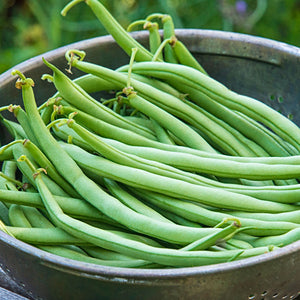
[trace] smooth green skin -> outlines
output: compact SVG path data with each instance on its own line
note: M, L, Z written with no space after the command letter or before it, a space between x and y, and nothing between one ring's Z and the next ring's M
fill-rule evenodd
M146 267L152 264L147 261L139 260L133 260L135 259L129 260L113 260L115 259L109 260L101 259L94 257L92 257L74 250L70 249L66 249L62 247L49 246L43 245L44 246L39 246L39 248L50 253L57 255L74 260L80 261L82 262L89 263L106 266L114 267L135 268Z
M114 147L115 142L110 140L105 140L98 136L90 132L78 124L74 120L70 120L67 125L73 129L76 134L80 137L95 151L107 158L117 163L155 173L155 174L165 176L194 184L198 184L204 186L220 188L241 194L252 196L261 199L284 203L293 203L298 201L300 194L300 190L298 185L277 186L243 186L235 184L229 184L220 182L195 174L186 172L169 166L175 164L170 161L171 157L170 153L165 153L165 160L161 159L163 155L143 158L133 152L129 154L126 151L126 145L124 145L125 151L119 150L118 146ZM265 169L269 170L266 165L236 163L224 161L220 163L216 160L205 159L191 156L189 161L191 167L190 171L202 172L224 177L243 178L248 178L258 180L277 178L278 170L285 176L287 166L274 166L269 175L270 177L266 177L260 178L261 174ZM184 164L188 155L176 155L177 161ZM192 165L199 165L203 169L198 169ZM220 172L212 172L217 168ZM152 152L149 154L156 153L151 148ZM240 170L244 170L243 174ZM221 164L225 162L228 164ZM274 174L271 172L275 170Z
M228 236L232 237L232 236L237 230L238 226L234 223L226 227L219 232L205 237L186 246L180 249L182 251L190 251L201 250L205 250L212 246L221 242L224 242Z
M188 98L197 104L193 107L204 110L210 113L234 128L246 137L262 147L269 155L274 156L289 156L289 151L287 151L282 140L281 141L275 138L276 136L269 130L264 127L259 123L250 118L235 111L226 107L219 102L214 100L203 93L194 87L190 86L185 83L177 82L176 87L183 93L188 94Z
M18 161L18 160L21 155L25 155L29 157L34 163L34 164L38 169L38 165L35 163L33 158L30 153L22 144L18 143L13 145L13 152L14 158L17 163L18 167L22 173L23 174L24 174L29 181L30 184L34 187L35 187L35 182L32 178L30 169L27 165L26 163ZM67 192L64 190L50 178L49 177L45 177L45 181L46 181L50 189L55 195L60 196L69 196Z
M277 236L267 237L262 237L256 240L252 243L254 247L260 247L265 245L269 245L271 244L275 246L279 246L280 247L285 246L294 242L296 242L300 240L300 228L295 228L297 229L293 229L288 232Z
M264 213L254 213L238 212L232 211L230 214L239 218L248 218L266 221L272 221L275 219L278 221L285 221L300 224L300 209L296 211L283 213L277 213L276 215L272 214Z
M162 15L161 18L163 25L163 36L164 40L169 39L175 36L175 30L173 21L171 16L169 15ZM164 49L164 59L166 62L173 63L178 63L178 60L171 45L167 43Z
M52 195L49 191L39 175L36 177L37 185L45 206L54 223L64 230L77 237L88 241L106 249L119 252L136 258L152 261L159 264L173 266L189 266L204 265L214 263L218 263L227 261L236 255L240 253L240 250L223 251L219 252L203 251L183 251L171 249L154 247L143 243L121 237L113 233L94 227L65 215L55 201ZM246 249L238 258L243 258L264 253L265 251L269 251L268 247L261 247L263 248Z
M144 83L131 79L131 85L140 96L144 98L168 112L197 128L201 131L217 144L222 146L225 152L235 155L239 155L248 154L248 147L245 149L244 145L237 141L233 135L218 124L213 121L203 114L182 102L181 100L171 95ZM95 64L81 61L78 59L73 59L70 63L78 69L84 72L92 74L101 78L125 85L127 81L127 77L126 75ZM206 149L208 151L213 151L211 146ZM133 64L133 70L136 70L135 65L140 63ZM173 64L162 63L162 64L173 65Z
M85 200L75 198L58 196L54 196L56 200L62 208L65 213L77 218L91 220L96 220L105 221L106 217L97 210L92 206L84 201ZM0 200L5 203L17 204L22 205L26 205L38 208L44 208L42 201L38 193L27 192L17 191L4 190L0 190Z
M228 211L228 213L211 210L201 206L183 201L175 198L149 191L138 189L131 189L132 193L153 204L163 209L170 211L195 222L198 222L207 226L214 226L226 219L234 217L234 218L238 217L243 227L253 227L246 230L245 233L258 236L278 235L299 227L299 224L285 221L278 221L275 214L273 214L273 218L268 221L259 220L232 215Z
M170 136L169 132L159 124L156 120L152 119L151 118L151 122L153 130L155 133L158 141L162 143L174 145L175 143L173 139Z
M12 205L10 209L11 210L10 217L14 219L11 222L15 227L7 227L8 231L16 238L28 243L33 244L43 250L57 255L81 261L103 265L125 267L140 267L148 264L149 263L139 260L132 260L126 263L115 260L101 260L87 256L81 249L73 246L74 245L78 245L82 246L89 245L89 243L72 236L66 232L59 228L54 227L45 217L37 215L38 211L30 207L26 208L31 210L26 215L25 212L26 207L16 205ZM40 228L31 228L37 224L36 218L38 217L41 220L37 223L43 227ZM59 247L59 245L72 245L72 249L70 248Z
M8 208L4 203L0 202L0 218L1 222L2 222L6 225L10 224L9 223L9 218L8 216L9 210Z
M156 62L142 62L134 64L133 71L140 74L152 76L156 78L163 79L170 83L174 83L173 74L176 79L183 78L185 84L191 85L198 89L206 95L210 97L231 109L239 111L252 118L264 124L275 132L284 139L291 143L294 147L300 150L299 142L300 138L300 131L299 127L283 115L261 102L250 97L238 94L228 89L224 85L210 77L194 69L187 66Z
M188 111L184 112L184 107L181 105L177 106L182 102L178 102L176 98L166 93L164 93L148 85L131 78L131 84L142 96L142 91L148 95L156 99L161 99L157 101L163 104L163 109L157 107L156 110L154 104L149 103L147 109L147 113L158 122L161 123L163 117L164 124L170 130L175 131L190 146L194 148L210 151L214 151L212 147L202 138L197 134L188 126L174 116L163 110L167 104L171 111L172 110L179 111L179 114L187 117L185 118L190 120L191 116L186 116L190 113ZM117 83L126 87L127 81L127 75L99 66L74 59L71 64L77 68L85 72L89 72L95 75ZM166 97L172 97L168 103ZM183 129L187 131L189 134L183 133ZM179 108L183 109L180 114ZM157 112L152 113L154 108ZM130 101L133 106L133 99ZM140 105L138 109L142 109ZM145 113L145 109L141 112ZM178 133L178 131L182 132Z
M147 147L134 147L126 145L125 143L115 142L107 138L107 142L119 149L125 152L137 155L146 159L153 160L176 167L177 168L193 172L195 172L211 174L222 177L237 178L242 178L255 180L282 179L296 178L300 177L300 165L288 164L288 159L285 160L287 164L281 163L283 164L267 164L264 158L261 160L248 158L238 161L230 160L225 156L220 156L208 157L208 155L200 156L187 153L169 151L165 150Z
M261 147L253 141L244 136L238 129L234 128L228 124L218 117L209 112L188 100L184 98L180 99L186 104L196 110L210 119L215 123L222 127L230 133L242 146L244 150L240 153L236 153L236 155L249 157L256 156L269 156L267 152ZM210 136L206 136L207 139L218 151L223 152L222 144L218 144L211 140Z
M12 147L7 147L7 145L5 145L0 148L0 160L1 162L13 159L13 156Z
M70 113L77 112L76 116L73 117L78 123L88 128L93 132L98 134L103 137L106 137L112 139L117 140L130 145L142 146L146 146L154 148L168 149L168 146L163 144L159 141L155 141L147 138L134 132L113 125L96 118L77 109L69 106L62 106L59 111L61 115L63 115L67 117ZM67 126L63 126L54 132L61 131ZM163 130L161 127L160 125L160 129Z
M12 160L8 160L10 161L4 161L2 165L2 170L4 174L13 179L16 179L17 164L16 161ZM13 191L17 191L18 190L14 183L10 181L3 178L2 181L4 182L5 186L4 190L8 189Z
M41 211L34 207L22 206L23 212L27 219L30 223L32 227L43 228L54 228L54 226L52 222L48 219L45 216Z
M154 55L159 48L159 47L161 44L161 39L160 34L158 29L159 29L158 23L156 23L148 22L145 27L149 32L149 40L150 52ZM158 60L161 60L162 62L163 58L162 53L161 52L158 56Z
M31 227L31 225L27 218L26 217L23 211L22 206L14 204L9 207L9 222L12 226L17 227Z
M69 103L73 105L81 110L90 114L107 122L109 122L116 126L119 126L123 128L129 129L133 131L155 140L154 135L148 129L138 125L126 119L121 116L94 99L73 81L69 78L62 72L53 65L48 62L45 59L44 62L53 72L53 82L61 97Z
M78 123L83 125L88 128L92 131L102 136L118 140L128 144L139 145L158 146L161 144L158 142L147 138L141 135L131 131L111 124L100 119L94 117L82 111L72 107L68 106L61 106L59 110L59 114L67 117L70 113L78 112L74 118Z
M12 137L14 137L16 140L16 136L23 138L27 137L26 136L26 134L24 130L20 124L16 122L9 120L6 119L1 116L1 113L0 116L0 120L3 125L7 128Z
M38 143L35 137L32 133L32 129L29 123L27 114L26 113L21 107L16 107L13 111L15 116L25 132L27 138L37 145L38 145Z
M23 145L29 152L40 167L45 169L47 172L48 176L58 184L64 190L72 197L76 198L80 197L79 195L67 181L59 174L57 172L55 168L49 160L39 148L33 143L29 140L24 140Z
M84 199L103 213L120 223L130 228L135 231L140 232L176 243L187 243L199 238L207 234L219 230L211 228L193 228L181 226L177 226L156 221L135 212L122 204L115 198L109 195L94 182L85 176L74 160L65 152L48 130L45 125L38 112L32 88L25 79L22 86L22 90L24 105L28 115L35 135L42 146L42 149L61 175L67 180Z
M201 72L202 73L207 75L207 73L204 69L194 57L191 53L186 47L180 40L176 39L174 43L172 45L173 50L180 64L188 66L193 68Z
M157 220L173 224L175 224L169 220L150 207L146 205L139 200L135 197L126 191L116 182L107 178L104 178L104 183L105 185L112 195L119 199L120 201L129 207L137 212L150 217Z
M87 242L74 237L67 233L61 229L56 227L46 228L38 228L10 226L7 226L7 228L12 235L16 238L24 242L36 245L60 245L64 244L77 245L87 245Z
M62 15L65 16L68 11L76 4L84 1L91 9L95 15L105 28L108 32L125 52L130 56L133 47L138 49L136 56L136 61L152 61L153 54L146 49L131 36L117 21L101 3L100 1L94 0L72 0L62 11Z
M152 103L144 99L136 94L132 94L128 96L128 102L131 107L133 107L157 122L163 127L171 132L187 146L197 149L202 150L207 150L211 152L215 152L213 148L207 145L206 141L195 131L189 126L168 112Z
M217 207L256 212L276 212L293 211L298 208L292 205L260 200L252 197L214 188L202 186L159 175L142 170L114 163L101 157L90 154L76 146L64 144L64 148L80 166L102 176L122 182L129 185L155 191L175 197L189 200Z

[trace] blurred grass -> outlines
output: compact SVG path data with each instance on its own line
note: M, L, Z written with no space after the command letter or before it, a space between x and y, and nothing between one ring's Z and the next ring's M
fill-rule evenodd
M102 2L119 22L126 28L134 20L144 18L151 13L157 12L170 14L173 18L177 28L195 28L224 30L252 34L285 42L300 47L299 31L300 25L300 0L250 0L246 1L226 0L191 0L187 1L177 0L102 0ZM86 5L82 4L75 6L66 18L60 16L60 11L69 0L49 0L45 1L33 0L0 0L0 73L28 58L69 43L84 39L106 34L103 28Z

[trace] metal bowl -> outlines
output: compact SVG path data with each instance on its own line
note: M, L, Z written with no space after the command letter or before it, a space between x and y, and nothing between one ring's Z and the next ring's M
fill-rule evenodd
M73 261L47 253L15 239L0 231L0 265L22 288L27 297L34 299L160 299L294 299L299 295L300 279L300 241L270 253L238 261L207 266L172 269L128 269L101 266ZM211 76L222 82L234 91L254 97L281 111L285 115L293 115L293 120L300 125L299 97L300 93L300 49L283 43L242 34L205 30L178 30L177 35L189 48ZM45 58L61 68L67 68L64 54L67 49L76 48L87 51L86 59L113 68L129 62L128 57L109 35L76 43L44 54ZM34 79L36 86L35 91L38 102L44 101L55 92L52 85L40 79L41 75L50 71L42 64L41 55L14 67ZM0 96L1 106L12 103L21 103L20 92L14 88L15 81L10 70L0 76ZM141 43L147 44L147 32L133 33ZM2 127L0 133L2 142L8 140ZM73 75L78 76L80 72Z

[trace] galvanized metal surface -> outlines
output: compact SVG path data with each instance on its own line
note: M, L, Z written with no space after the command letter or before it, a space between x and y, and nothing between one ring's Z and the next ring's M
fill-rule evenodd
M201 267L157 270L124 269L103 267L72 261L49 254L14 239L0 232L0 265L21 287L25 287L27 297L34 299L136 299L294 299L300 291L300 241L273 252L256 257L229 263ZM295 123L300 124L300 87L298 83L300 76L300 49L281 43L246 35L206 30L178 30L177 35L189 47L211 76L217 79L237 92L252 96L271 105L286 115L293 114ZM64 57L65 49L76 48L87 51L86 59L113 68L128 62L128 58L110 37L102 37L74 44L45 54L44 57L62 68L67 67ZM41 75L50 71L43 64L39 56L17 66L18 69L34 79L36 83L35 91L38 101L44 101L55 92L53 87L40 79ZM20 92L14 88L15 80L8 71L0 76L0 104L20 103ZM144 43L147 43L147 32L135 33L135 37ZM5 132L0 127L0 137L5 139Z

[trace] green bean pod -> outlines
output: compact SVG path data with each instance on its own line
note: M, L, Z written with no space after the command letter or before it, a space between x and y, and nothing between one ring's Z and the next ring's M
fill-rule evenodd
M131 84L135 91L142 97L179 118L181 118L188 123L198 128L202 131L217 143L222 145L223 148L227 151L235 155L238 153L242 154L244 149L243 145L237 141L229 132L202 114L187 105L177 98L167 93L163 92L141 82L132 79ZM120 84L126 85L127 81L126 75L94 64L82 61L76 58L71 59L67 57L71 65L86 73L90 73L101 78L109 79L114 82L118 82ZM132 68L135 70L135 63ZM248 153L248 148L244 150ZM68 52L71 53L72 49Z
M273 214L273 218L271 218L267 221L244 217L244 215L239 216L231 215L230 212L218 211L211 210L193 203L188 203L179 199L149 191L138 189L130 189L133 193L148 202L156 205L161 208L172 212L195 222L197 222L206 226L214 226L226 219L234 218L238 218L244 227L250 227L245 232L248 234L256 236L263 236L283 234L292 229L299 227L299 224L286 221L278 221L276 218L276 214Z
M194 69L187 66L156 62L142 62L134 64L133 71L145 75L149 75L158 78L166 80L170 79L169 83L174 82L174 77L177 81L181 78L185 84L191 85L198 89L206 95L226 106L231 109L239 111L252 118L264 124L275 132L284 139L291 143L294 147L300 150L299 142L300 134L300 129L290 120L281 114L260 101L257 100L250 97L238 94L230 90L222 84L214 79Z
M169 249L155 247L139 242L121 237L107 231L96 228L64 215L57 204L49 191L40 176L36 176L37 184L47 210L56 224L59 224L60 227L76 237L82 238L102 247L111 250L115 251L134 257L142 259L146 259L162 265L179 266L189 266L202 265L227 261L240 252L234 250L223 252L195 251L184 251ZM238 258L242 258L260 254L269 251L268 247L246 249Z
M72 0L62 11L61 13L64 17L70 9L77 4L84 1L91 9L96 16L106 29L125 52L130 56L132 48L137 48L138 50L136 57L136 61L151 61L153 55L139 43L120 25L100 2L96 0Z
M292 243L300 240L300 229L298 228L290 230L286 233L276 236L263 237L259 238L253 242L254 247L259 247L265 245L270 245L270 243L273 245L282 247Z
M292 211L298 209L292 205L260 200L253 197L226 191L220 189L193 184L176 179L159 175L142 170L118 164L101 157L90 154L74 145L69 145L65 144L63 147L82 168L88 169L96 174L116 180L132 186L143 188L175 197L198 202L217 207L257 212L277 212Z
M54 73L53 78L54 83L61 96L68 102L78 108L96 117L109 122L115 125L128 129L146 136L151 139L155 139L152 133L147 129L137 125L129 121L113 111L94 99L74 82L70 79L53 65L48 62L45 59L44 62Z

